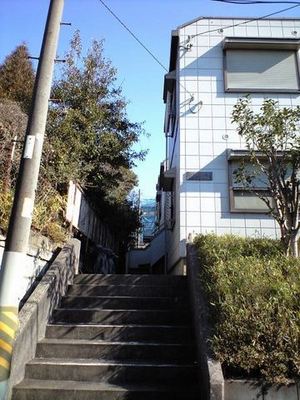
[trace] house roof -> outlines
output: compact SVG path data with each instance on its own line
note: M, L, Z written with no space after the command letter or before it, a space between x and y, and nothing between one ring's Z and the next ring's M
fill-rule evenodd
M183 24L178 26L177 28L178 30L183 28L203 19L208 20L206 19L219 20L247 20L262 20L260 19L269 20L273 20L277 21L280 20L291 21L296 20L300 20L300 18L298 17L281 17L269 18L253 17L247 16L243 17L229 16L226 17L222 16L200 16Z

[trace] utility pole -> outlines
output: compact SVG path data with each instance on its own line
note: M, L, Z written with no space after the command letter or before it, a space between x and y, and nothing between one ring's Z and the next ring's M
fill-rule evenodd
M64 0L51 0L41 50L35 83L31 111L27 128L14 199L0 273L0 400L4 400L6 397L14 339L18 326L18 310L22 287L25 288L26 281L24 277L32 217L40 164L47 117L54 65L56 55L61 19L63 10Z

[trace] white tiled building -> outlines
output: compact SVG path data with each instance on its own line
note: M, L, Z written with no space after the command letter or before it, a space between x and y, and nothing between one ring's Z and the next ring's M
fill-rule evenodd
M167 144L166 161L162 164L158 187L158 198L163 209L164 222L167 227L166 248L168 269L182 270L184 262L186 239L195 233L214 232L218 234L230 233L246 236L264 236L277 237L279 232L274 220L264 213L259 198L247 195L232 182L232 169L245 154L245 148L231 121L231 112L238 99L246 93L250 93L254 107L258 110L264 98L274 98L283 106L300 105L299 67L300 19L267 19L250 21L246 19L214 18L200 18L181 26L172 33L170 61L170 72L165 76L164 99L166 106L165 131Z

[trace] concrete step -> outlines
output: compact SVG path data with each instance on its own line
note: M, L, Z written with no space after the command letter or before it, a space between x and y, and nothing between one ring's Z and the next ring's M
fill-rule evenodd
M188 304L187 281L185 277L134 275L78 275L61 303L61 307L52 313L53 323L47 326L46 338L38 343L36 351L36 358L27 364L24 381L14 387L12 400L197 400L200 396L197 381L197 366L194 362L196 353L193 343L192 329L189 325L191 319Z
M87 324L89 323L94 324L148 324L155 324L159 325L163 324L178 325L183 325L190 321L190 313L184 311L170 310L110 310L86 309L65 308L54 310L52 317L52 322L58 323Z
M112 384L132 384L136 383L149 384L169 384L180 381L183 384L188 384L195 383L197 378L196 376L197 370L195 365L191 364L168 364L154 363L122 362L104 361L96 359L81 359L77 360L71 359L49 359L37 358L27 364L26 369L25 377L30 379L87 381L94 382L108 382Z
M199 389L191 385L188 386L184 385L178 386L177 384L171 385L123 385L119 386L106 383L84 382L73 381L41 380L26 379L13 389L13 393L12 400L199 400Z
M86 308L109 309L148 309L152 310L159 309L188 309L187 300L188 299L167 297L141 297L143 298L128 296L65 296L61 302L61 308Z
M180 343L185 342L190 343L192 340L192 332L189 326L156 325L94 325L90 324L86 325L75 325L69 324L61 325L53 324L46 327L46 338L52 338L94 340L128 341L156 342L167 343Z
M47 358L74 358L78 359L82 358L86 359L89 358L94 359L96 358L106 360L131 360L150 361L162 363L185 362L190 362L194 360L195 352L194 347L189 344L146 343L140 342L87 341L81 340L55 339L44 339L37 344L36 357Z
M144 275L124 274L120 275L116 274L107 275L97 274L82 274L75 276L73 284L102 285L131 285L154 286L164 286L187 287L187 276L156 275Z
M120 296L143 297L170 297L177 298L186 297L186 292L185 288L177 288L173 286L153 286L131 285L96 285L80 284L77 284L69 286L68 291L68 296Z

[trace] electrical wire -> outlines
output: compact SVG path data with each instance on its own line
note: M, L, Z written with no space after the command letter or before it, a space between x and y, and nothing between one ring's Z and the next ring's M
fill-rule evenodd
M103 0L99 0L100 2L110 13L128 32L146 51L168 74L169 71L161 61L154 55L152 51L147 48L144 44L134 33L116 14ZM191 96L191 101L195 100L194 99L194 95L187 90L181 83L179 83L180 85L185 91L187 93Z
M121 19L103 0L98 0L108 11L123 27L139 44L166 72L170 72L166 67L153 53L137 36ZM257 21L291 10L300 6L300 2L296 2L293 6L282 9L272 13L267 14L263 16L256 18L252 18L248 20L235 24L226 26L221 28L223 30ZM226 3L230 3L243 4L268 3L268 1L258 0L254 0L253 3L248 0L243 1L239 0L212 0ZM220 28L209 30L190 36L192 38L213 32L220 31ZM183 86L179 81L179 85L191 96L189 103L190 105L194 99L194 95L187 90L184 85ZM295 2L289 1L283 3L287 3L295 3ZM274 3L280 3L275 1Z
M213 1L225 3L242 4L300 4L300 2L298 1L278 1L256 0L210 0Z
M239 23L226 26L225 26L221 28L223 30L238 26L247 24L253 22L262 20L267 18L290 10L296 8L300 6L300 2L297 3L297 4L287 8L276 11L277 12L270 13L260 17L254 18L248 19L250 20L243 21ZM195 37L209 33L213 32L217 32L220 31L220 28L215 28L217 29L208 30L191 36L192 38ZM211 0L214 1L222 1L220 0ZM232 0L227 0L228 3Z
M126 26L126 25L115 13L103 0L99 0L102 5L111 13L114 17L129 33L144 49L165 71L169 72L168 70L163 64L153 53L153 52L148 49L139 38L135 35L131 29Z
M277 4L284 3L291 3L295 5L277 11L272 13L267 14L257 18L252 18L248 20L235 24L222 27L223 30L227 29L252 22L261 20L290 10L296 8L300 6L300 2L290 1L278 1L256 0L244 0L246 1L238 0L211 0L214 1L226 3L246 4L267 3L274 3L272 4L279 3ZM111 14L145 50L166 72L169 72L165 66L153 53L134 33L121 19L103 0L99 0L100 2ZM216 29L208 30L192 36L190 37L194 37L218 31L221 29L219 28Z

